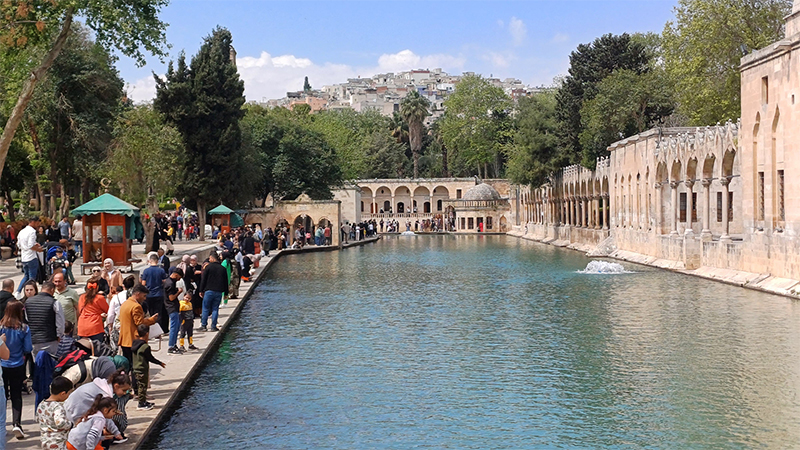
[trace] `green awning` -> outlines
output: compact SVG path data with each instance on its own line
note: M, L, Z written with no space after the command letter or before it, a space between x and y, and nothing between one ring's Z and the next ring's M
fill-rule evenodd
M117 215L134 216L138 216L140 209L120 199L109 193L106 193L78 207L71 211L71 215L89 215L98 214L103 212Z
M111 194L106 193L70 211L73 216L79 215L83 216L104 213L126 216L127 239L142 239L144 235L144 231L140 216L140 209L118 198Z
M221 215L234 213L234 211L222 204L209 211L208 214L215 215Z
M242 217L238 214L234 212L231 216L230 225L233 228L237 228L239 227L244 226L244 221Z

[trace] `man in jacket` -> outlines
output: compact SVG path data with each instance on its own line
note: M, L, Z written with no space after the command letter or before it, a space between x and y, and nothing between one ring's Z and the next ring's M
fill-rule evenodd
M119 315L120 327L118 344L122 351L123 356L129 361L129 368L133 366L133 354L131 349L133 342L137 337L137 327L141 324L151 326L157 322L158 318L158 312L146 319L141 305L145 302L149 292L147 287L141 284L137 284L132 290L131 296L121 304ZM132 380L134 389L136 391L135 380Z
M61 304L54 298L55 284L51 281L46 281L42 286L40 293L28 299L25 304L25 310L30 330L34 356L43 349L55 357L57 353L59 340L64 333L65 325L65 318Z
M199 291L200 295L203 299L200 331L209 331L207 326L209 314L212 321L210 331L218 331L217 324L219 307L222 300L223 296L228 294L228 288L229 280L227 270L220 264L218 255L212 251L209 257L209 263L202 273Z
M6 305L9 300L16 299L13 295L14 287L14 283L13 279L6 279L2 281L2 290L0 290L0 318L4 317L4 313Z

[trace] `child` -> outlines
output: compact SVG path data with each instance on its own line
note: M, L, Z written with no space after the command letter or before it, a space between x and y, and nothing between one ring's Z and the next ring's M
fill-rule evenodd
M50 386L50 397L40 403L37 409L38 422L40 426L42 447L44 449L57 449L62 450L66 449L66 444L69 432L72 427L72 422L68 419L66 410L63 404L73 387L73 383L62 375L54 378Z
M56 354L56 359L57 361L61 359L61 357L69 353L75 349L74 344L74 340L73 336L74 332L74 324L69 321L65 321L65 330L64 335L60 338Z
M77 425L70 431L66 445L68 450L89 449L94 449L101 447L100 442L105 439L103 434L107 419L111 419L117 412L116 401L112 398L98 394L90 408L83 416ZM123 440L122 436L118 434L113 437L118 440Z
M192 292L186 292L180 302L180 311L181 327L179 339L180 347L180 351L185 351L184 344L184 337L188 336L189 348L191 350L198 350L193 344L193 319L194 317L192 301Z
M69 264L69 263L64 253L64 249L61 247L57 247L55 256L52 257L50 261L50 274L56 273L57 271L61 271L68 279L66 268Z
M131 348L133 355L133 372L137 381L138 389L137 397L139 401L137 410L149 410L153 408L154 404L147 401L147 390L149 382L149 365L151 362L159 365L163 368L166 364L153 357L150 346L147 343L149 336L149 326L141 323L137 328L137 332L139 339L134 340Z

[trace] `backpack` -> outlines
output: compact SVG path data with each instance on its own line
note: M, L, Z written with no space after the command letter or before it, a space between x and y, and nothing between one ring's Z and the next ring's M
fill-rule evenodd
M61 376L70 368L79 363L84 363L84 367L81 371L83 376L85 376L85 361L89 359L89 355L83 350L77 349L63 356L56 365L53 373L53 377Z

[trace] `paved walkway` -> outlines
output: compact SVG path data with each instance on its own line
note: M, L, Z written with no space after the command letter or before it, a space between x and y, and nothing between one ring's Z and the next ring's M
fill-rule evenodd
M165 335L159 351L157 341L151 343L155 357L166 363L166 367L151 366L151 387L147 394L153 397L156 407L149 411L137 411L135 399L128 403L127 410L129 424L125 434L130 439L127 443L111 447L119 450L134 449L141 444L141 440L160 422L160 416L167 412L164 407L176 399L189 380L189 376L209 356L213 355L214 348L220 341L255 286L263 277L271 265L283 254L289 254L316 251L334 250L338 247L326 246L318 247L310 246L301 250L291 249L278 252L272 251L267 258L261 260L260 267L255 269L250 282L242 282L239 291L240 295L239 299L229 300L228 305L220 308L218 322L221 332L195 332L194 341L197 351L189 351L182 355L167 354L167 340ZM7 407L7 449L41 449L38 425L33 418L34 394L23 395L23 417L22 426L29 438L17 441L10 433L11 406L9 401ZM195 240L188 243L176 243L174 260L179 260L182 254L189 254L207 247L209 242L201 243ZM378 236L344 245L344 248L360 245L376 241ZM76 273L77 285L82 286L87 278ZM138 245L134 252L143 252L143 245ZM199 318L195 318L195 328L199 327ZM3 261L0 266L10 263ZM13 259L10 264L13 269L14 265Z

